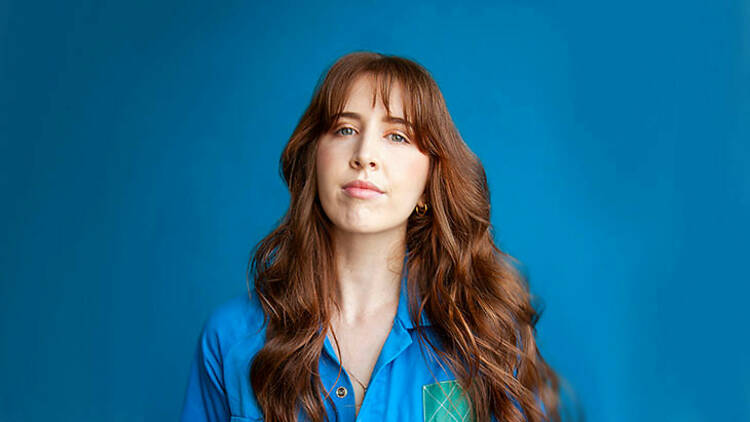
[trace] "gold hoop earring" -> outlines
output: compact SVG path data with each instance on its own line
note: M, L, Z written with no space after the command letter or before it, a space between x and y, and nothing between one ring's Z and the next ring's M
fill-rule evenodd
M428 205L425 203L423 208L419 208L421 207L418 205L415 207L415 211L418 216L420 216L420 217L425 215L428 208Z

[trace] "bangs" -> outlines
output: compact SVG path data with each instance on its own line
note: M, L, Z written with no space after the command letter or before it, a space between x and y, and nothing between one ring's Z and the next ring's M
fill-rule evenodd
M386 58L366 63L362 66L351 68L333 66L329 72L320 89L319 96L318 110L320 118L319 134L330 131L335 123L335 116L342 113L354 82L361 77L371 77L375 80L371 105L375 107L378 101L382 103L388 115L392 116L389 102L391 91L395 83L401 88L404 116L394 116L401 117L409 123L406 128L408 134L415 142L418 148L425 153L428 124L425 117L430 115L430 110L425 110L425 105L432 103L426 99L429 95L430 85L427 78L421 77L420 72L396 61ZM438 109L431 112L438 113Z

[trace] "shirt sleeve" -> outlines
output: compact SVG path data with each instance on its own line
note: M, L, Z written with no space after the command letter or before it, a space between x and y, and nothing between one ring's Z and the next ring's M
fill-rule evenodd
M203 327L191 366L180 419L181 422L209 422L230 421L231 415L229 409L228 400L223 378L223 360L217 332L210 318Z
M539 396L538 392L534 391L534 396L541 409L541 410L544 415L544 420L547 422L549 417L543 402ZM522 356L518 355L517 360L517 364L514 368L513 374L514 378L518 379L518 366L520 363L521 357ZM517 400L512 399L512 401L516 407L524 413L524 420L528 422L528 418L526 416ZM492 418L492 422L497 422L493 414Z
M542 411L544 415L544 420L547 421L549 420L544 404L539 397L538 392L533 395L540 406ZM529 421L525 413L518 402L518 401L513 398L511 399L515 407L519 409L523 413L524 421ZM498 422L494 414L491 417L491 422Z

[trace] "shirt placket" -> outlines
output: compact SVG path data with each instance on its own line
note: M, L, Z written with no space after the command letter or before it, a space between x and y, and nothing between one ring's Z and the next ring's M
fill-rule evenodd
M384 412L384 401L387 396L388 383L382 380L387 378L385 372L391 363L411 345L412 339L410 334L396 317L392 327L375 364L359 413L355 409L355 398L352 387L351 381L343 368L341 368L341 377L336 381L340 365L332 346L327 337L324 343L324 352L321 356L321 378L326 389L331 391L331 396L335 404L340 422L352 422L383 421Z
M351 382L342 366L340 375L339 370L340 363L334 352L331 344L326 336L324 343L324 349L319 364L320 368L321 380L326 391L330 391L330 396L335 405L337 415L340 422L351 421L356 420L355 399ZM331 414L330 404L324 397L324 401L327 411Z

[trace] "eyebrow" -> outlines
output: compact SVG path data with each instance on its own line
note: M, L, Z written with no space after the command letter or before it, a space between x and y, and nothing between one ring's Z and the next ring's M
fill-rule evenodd
M388 115L382 119L383 122L388 123L400 124L413 129L413 125L409 122L402 118ZM342 117L346 117L361 121L363 120L361 115L357 113L351 112L342 112L333 116L333 121L335 121Z

